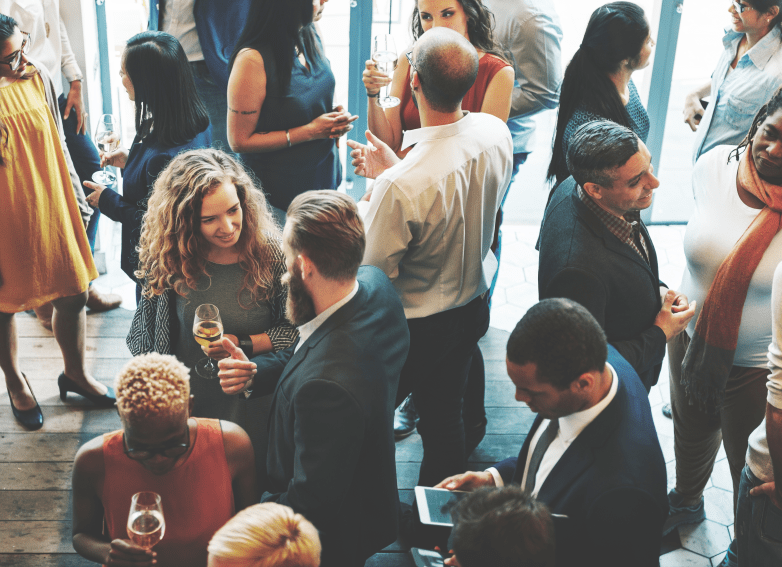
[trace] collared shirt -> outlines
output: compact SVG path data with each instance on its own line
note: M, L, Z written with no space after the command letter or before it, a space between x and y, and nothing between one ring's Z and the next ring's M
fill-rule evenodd
M497 261L490 249L494 236L495 217L510 182L513 157L511 136L505 123L492 115L481 113L467 113L455 123L406 131L401 148L416 144L404 159L377 178L364 220L367 238L364 262L382 269L391 280L400 297L408 319L424 317L464 305L487 290L497 269Z
M630 211L625 214L623 219L610 213L601 207L578 186L578 193L579 197L584 203L598 218L608 229L616 237L622 242L627 244L649 264L649 253L646 241L640 229L641 223L640 211Z
M349 302L355 296L359 289L359 284L357 280L354 287L348 295L325 310L313 319L307 323L298 327L299 335L299 341L293 352L296 352L317 329L333 314L340 308Z
M527 153L533 151L535 126L534 116L541 111L558 107L562 79L561 44L563 35L558 15L551 0L485 0L484 4L495 14L494 36L503 47L515 70L515 82L513 91L510 118L507 123L513 137L514 153Z
M189 61L194 62L204 59L198 36L194 14L195 0L160 0L160 29L176 37L182 46Z
M588 425L592 423L613 400L618 390L618 378L615 370L610 364L606 363L606 367L610 369L612 382L608 393L601 401L588 409L559 418L559 429L556 436L544 454L535 477L535 485L532 496L536 496L551 471L572 443ZM528 449L523 476L521 480L521 486L525 487L530 460L538 441L551 420L543 419L535 433ZM492 467L488 469L494 479L496 486L501 487L505 485L498 471Z
M758 110L782 84L782 32L778 26L774 26L772 30L742 56L734 70L730 72L732 62L735 58L739 44L744 35L731 30L727 32L723 39L724 50L712 75L710 96L711 100L696 132L693 159L693 164L702 154L719 145L729 145L736 146L746 135Z

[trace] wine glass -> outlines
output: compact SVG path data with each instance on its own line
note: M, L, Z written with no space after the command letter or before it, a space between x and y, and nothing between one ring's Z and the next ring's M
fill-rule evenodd
M196 308L193 331L195 340L202 346L208 346L213 342L218 341L222 339L223 327L218 308L214 305L210 304L203 304ZM209 358L205 358L198 361L195 367L197 374L205 378L217 378L218 367L213 359Z
M120 141L120 130L118 120L112 114L105 114L100 117L95 133L95 141L98 148L103 154L112 152L118 148ZM92 177L94 182L105 186L111 186L116 180L116 176L108 170L108 166L104 166L102 170L95 172Z
M372 59L379 71L391 77L397 64L397 52L393 37L389 34L377 34L373 40L373 48ZM389 95L390 85L386 85L384 95L382 89L377 104L383 108L389 108L394 107L400 104L400 99Z
M165 522L160 495L153 492L140 492L133 495L127 525L128 538L135 544L146 549L151 549L163 538L165 531Z

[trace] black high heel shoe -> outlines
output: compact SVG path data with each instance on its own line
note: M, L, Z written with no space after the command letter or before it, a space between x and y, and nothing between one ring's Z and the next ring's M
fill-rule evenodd
M68 392L72 392L82 396L90 401L98 407L113 407L116 401L113 389L109 386L107 393L103 395L97 395L88 392L69 378L62 372L58 378L58 385L60 393L60 397L62 401L66 400Z
M35 407L28 410L18 410L14 405L13 400L9 391L9 398L11 405L13 415L20 424L27 429L32 430L37 430L41 428L43 424L43 414L31 387L25 375L21 373L36 403Z

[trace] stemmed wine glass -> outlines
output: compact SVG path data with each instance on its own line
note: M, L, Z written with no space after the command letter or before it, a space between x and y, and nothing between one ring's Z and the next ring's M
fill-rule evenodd
M377 34L373 40L373 48L372 59L379 71L391 77L397 64L397 51L393 37L389 34ZM389 95L390 84L385 87L385 95L382 88L377 104L383 108L389 108L394 107L400 104L400 99Z
M119 147L120 139L120 130L117 118L111 114L105 114L100 117L95 133L95 141L98 148L103 154L112 152ZM108 170L108 166L104 166L102 170L95 172L92 177L93 181L104 186L111 186L116 180L116 176Z
M202 346L208 346L213 342L221 340L223 332L223 326L218 309L215 305L209 304L203 304L196 308L193 331L195 340ZM198 361L195 367L197 374L204 378L217 378L218 367L213 359L209 358L205 358Z
M145 549L150 549L154 546L163 538L165 531L165 522L160 495L153 492L140 492L133 495L127 525L128 538L135 544Z

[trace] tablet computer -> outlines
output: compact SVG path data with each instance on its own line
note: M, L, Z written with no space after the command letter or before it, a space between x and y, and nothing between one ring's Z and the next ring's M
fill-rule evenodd
M444 558L439 552L425 549L411 548L410 553L412 559L416 567L444 567Z
M451 516L451 511L456 504L468 492L458 491L454 491L436 488L416 486L415 491L416 500L418 507L421 522L428 525L443 526L453 526L453 522Z

